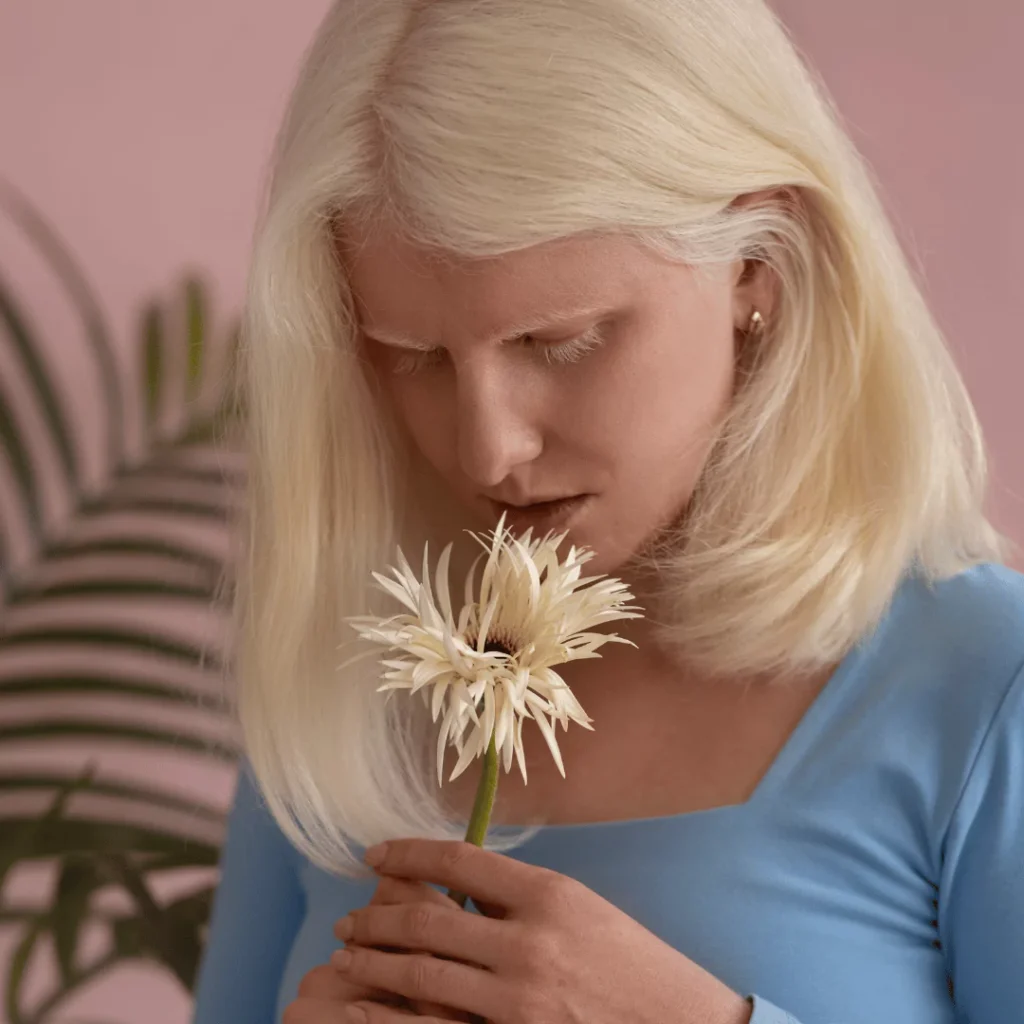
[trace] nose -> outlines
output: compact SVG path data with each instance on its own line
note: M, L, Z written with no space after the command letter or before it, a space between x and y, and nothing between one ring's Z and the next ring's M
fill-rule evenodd
M497 367L476 367L460 374L457 389L457 453L462 472L479 487L494 488L519 466L532 461L540 454L543 446L542 433L530 409L528 387L519 386Z

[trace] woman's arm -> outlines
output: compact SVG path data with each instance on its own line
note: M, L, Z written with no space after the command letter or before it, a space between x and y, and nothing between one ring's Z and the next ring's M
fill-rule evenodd
M295 868L297 854L264 806L251 777L247 763L242 761L220 862L221 875L212 910L208 939L198 978L193 1024L273 1024L284 966L305 912L305 899Z
M940 936L948 963L954 999L963 1019L975 1024L997 1024L1024 1018L1024 667L1013 681L983 740L951 822L944 846L944 864L938 899Z
M976 1024L998 1024L1024 1018L1024 666L1012 682L979 747L945 837L938 903L939 931L947 961L953 997L961 1019ZM750 1024L800 1024L790 1014L757 997Z

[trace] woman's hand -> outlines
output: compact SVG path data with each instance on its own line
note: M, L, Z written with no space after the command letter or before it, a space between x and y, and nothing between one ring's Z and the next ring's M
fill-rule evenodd
M465 912L445 894L423 882L382 876L371 902L370 906L433 905ZM446 1021L474 1022L473 1016L424 999L415 999L398 996L398 1001L402 1008L412 1010L419 1016ZM379 991L378 1001L393 1001L397 998L394 993ZM344 942L342 923L348 919L342 918L335 926L335 935ZM428 951L419 951L428 956Z
M493 917L476 915L436 901L371 905L340 921L335 931L349 946L331 956L342 977L353 983L463 1010L497 1024L621 1024L625 1019L634 1024L748 1024L752 1010L749 1002L592 891L568 877L463 843L401 839L368 851L367 859L381 876L444 885L467 893ZM401 1024L402 1011L358 999L352 1006L364 1010L366 1024ZM410 952L386 952L372 947L388 947Z
M297 998L286 1007L281 1018L281 1024L345 1024L345 1007L357 1003L361 1007L381 994L376 990L347 981L331 965L321 965L307 972L300 981Z
M425 1001L417 1002L381 989L355 983L344 978L333 965L325 964L311 969L300 981L296 998L284 1011L281 1024L342 1024L347 1021L344 1008L358 1002L361 1006L371 1001L388 1007L406 1019L418 1015L446 1021L471 1021L472 1017ZM382 878L371 901L371 906L432 902L459 908L447 896L428 885L390 878Z

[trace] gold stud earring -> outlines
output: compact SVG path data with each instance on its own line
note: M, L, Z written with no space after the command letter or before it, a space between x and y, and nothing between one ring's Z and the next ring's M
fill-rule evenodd
M746 333L746 340L755 340L759 339L763 336L766 327L764 319L761 313L755 309L751 316Z

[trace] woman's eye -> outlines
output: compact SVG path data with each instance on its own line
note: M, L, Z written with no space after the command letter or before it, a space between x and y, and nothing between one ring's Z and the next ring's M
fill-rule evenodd
M518 343L530 349L537 350L544 361L550 365L570 365L579 361L601 344L601 330L599 326L590 329L582 335L566 342L555 343L538 340L529 334L518 339ZM391 372L396 375L409 375L439 366L445 359L444 349L433 349L426 351L405 351L393 357Z
M587 355L601 345L603 339L601 324L590 329L578 337L567 342L546 345L542 349L543 358L550 364L570 365L579 362Z
M432 350L428 351L408 351L397 354L393 357L391 372L396 375L407 375L418 372L432 365L440 363L442 357L439 350Z

